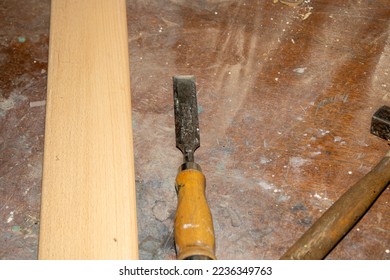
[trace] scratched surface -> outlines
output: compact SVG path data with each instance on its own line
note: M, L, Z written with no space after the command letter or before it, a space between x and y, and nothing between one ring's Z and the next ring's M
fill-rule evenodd
M144 259L173 259L175 255L173 244L173 222L176 205L175 176L182 159L181 152L175 148L175 134L173 108L172 75L195 74L197 81L201 146L195 155L207 178L207 195L213 216L217 240L217 257L221 259L278 259L343 192L373 167L388 150L388 144L369 134L371 116L381 105L390 105L390 5L388 1L324 1L306 0L296 7L276 1L190 0L128 1L128 20L131 69L132 102L139 228L140 257ZM50 1L21 1L4 0L0 5L0 259L36 259L37 252L46 88L46 79ZM390 192L387 188L367 214L329 255L327 259L390 259Z

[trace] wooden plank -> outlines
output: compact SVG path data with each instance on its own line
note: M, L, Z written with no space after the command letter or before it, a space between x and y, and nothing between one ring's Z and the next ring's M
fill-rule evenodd
M39 259L138 259L137 231L135 199L135 183L132 138L131 102L130 91L126 8L124 0L53 0L51 8L51 20L45 141L40 234L39 243Z

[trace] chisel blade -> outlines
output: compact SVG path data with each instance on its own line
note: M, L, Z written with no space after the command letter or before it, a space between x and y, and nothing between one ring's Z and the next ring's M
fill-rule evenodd
M198 117L197 98L195 80L194 76L174 76L173 79L174 107L175 116L176 146L182 151L184 158L184 162L194 162L194 152L200 145L199 124Z

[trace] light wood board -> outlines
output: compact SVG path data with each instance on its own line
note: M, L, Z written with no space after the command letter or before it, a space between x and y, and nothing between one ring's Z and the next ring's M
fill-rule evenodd
M132 133L130 83L128 53L128 38L125 0L85 0L81 1L61 0L52 0L51 10L50 40L46 119L39 248L39 259L138 259L135 184Z

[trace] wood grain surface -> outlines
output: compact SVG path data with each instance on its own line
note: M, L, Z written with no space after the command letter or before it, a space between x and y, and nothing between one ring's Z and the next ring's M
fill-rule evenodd
M132 140L130 82L128 55L126 11L125 1L119 0L82 1L54 0L51 5L51 15L47 102L42 191L41 221L39 245L39 259L138 259L134 167Z

